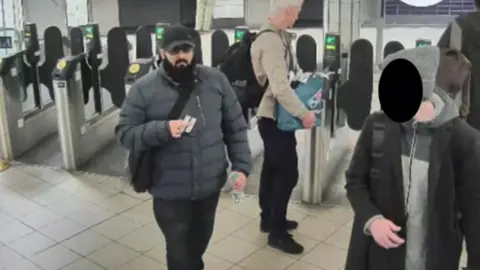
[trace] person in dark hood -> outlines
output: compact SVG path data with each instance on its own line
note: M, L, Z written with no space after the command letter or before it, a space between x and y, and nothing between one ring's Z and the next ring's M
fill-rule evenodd
M448 26L438 41L437 46L443 48L451 48L451 35L453 27L459 27L461 31L459 31L461 42L461 51L471 63L472 68L471 72L472 76L470 80L469 99L467 122L479 131L480 129L480 77L477 75L480 74L480 10L480 0L474 0L475 5L478 10L460 15L451 23Z
M149 73L133 84L121 109L119 122L115 130L118 142L131 152L152 151L152 184L149 191L153 198L153 207L155 218L166 240L167 260L168 270L200 270L205 268L202 258L213 232L216 210L221 189L226 183L229 164L227 154L231 164L231 170L235 177L234 188L240 190L244 188L253 163L247 135L248 127L239 104L227 79L219 70L196 64L194 60L194 44L187 28L174 26L166 29L161 53L163 60L159 68ZM188 92L180 117L170 115L179 99Z
M345 270L459 270L461 252L464 239L468 255L467 264L468 269L480 269L480 182L478 178L480 174L480 133L459 118L458 108L451 97L436 85L435 79L440 57L440 48L434 47L404 50L387 57L381 67L383 68L395 59L405 59L413 63L419 72L423 83L423 100L417 113L411 120L401 123L392 121L382 112L373 113L367 118L355 148L351 162L346 174L346 183L347 196L354 211L355 215Z

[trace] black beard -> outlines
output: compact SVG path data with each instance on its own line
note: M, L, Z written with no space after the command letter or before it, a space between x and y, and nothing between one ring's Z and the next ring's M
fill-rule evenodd
M164 59L162 62L163 67L167 75L174 81L178 83L182 86L188 87L192 85L194 85L193 84L195 80L195 65L194 59L191 63L184 66L176 66L169 62L168 60Z

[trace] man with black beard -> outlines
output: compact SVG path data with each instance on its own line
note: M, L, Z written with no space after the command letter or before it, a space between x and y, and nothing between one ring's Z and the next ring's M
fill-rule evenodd
M159 68L144 76L131 87L121 110L120 119L115 131L119 143L132 152L145 151L153 151L152 186L148 189L153 198L153 209L156 220L166 240L168 270L204 270L203 256L213 232L215 216L220 192L228 177L227 172L229 165L227 154L231 164L231 174L235 174L234 189L243 190L252 168L252 159L247 136L247 125L240 106L225 76L216 69L194 64L194 44L190 35L191 30L181 26L166 28L162 53L163 61ZM182 99L184 100L180 116L173 119L171 115Z

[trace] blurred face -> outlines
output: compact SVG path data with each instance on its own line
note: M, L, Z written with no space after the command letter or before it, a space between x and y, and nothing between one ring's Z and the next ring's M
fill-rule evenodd
M192 61L194 55L193 50L194 52L194 47L188 44L184 44L182 45L178 45L168 49L168 50L162 52L162 57L171 63L174 67L178 68L187 67Z

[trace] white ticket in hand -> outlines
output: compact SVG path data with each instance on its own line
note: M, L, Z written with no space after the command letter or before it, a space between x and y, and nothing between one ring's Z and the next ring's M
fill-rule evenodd
M186 115L184 119L184 120L186 123L186 125L184 131L186 133L190 133L193 129L197 120L197 119L188 115Z

